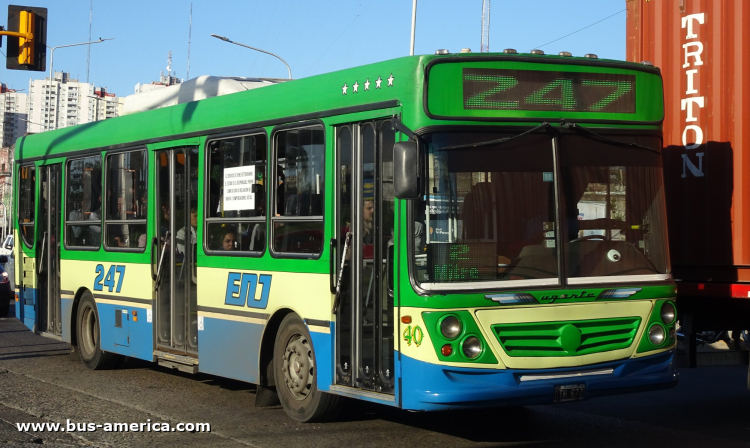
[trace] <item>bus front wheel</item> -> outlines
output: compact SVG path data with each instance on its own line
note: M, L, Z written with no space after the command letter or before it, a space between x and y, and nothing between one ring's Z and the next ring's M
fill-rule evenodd
M306 326L299 317L294 314L288 314L281 323L280 329L276 336L274 348L274 373L277 392L280 401L287 414L292 418L301 422L316 422L329 420L335 417L340 409L342 402L342 397L320 392L317 387L317 376L315 354L311 339Z
M78 347L80 359L85 366L94 370L109 368L113 364L114 356L101 350L101 337L98 312L94 299L90 292L86 291L83 294L78 307L76 331Z

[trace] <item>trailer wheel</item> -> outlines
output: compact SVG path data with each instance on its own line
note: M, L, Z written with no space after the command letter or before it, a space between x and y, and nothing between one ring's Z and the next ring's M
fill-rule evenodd
M280 329L276 336L274 348L274 374L277 392L283 408L290 417L301 422L325 421L334 418L339 412L342 402L342 397L321 392L317 387L317 375L315 353L309 333L305 325L299 317L294 314L288 314L281 323Z
M101 350L101 337L98 312L94 299L90 292L86 291L82 296L78 307L76 331L80 360L88 368L95 370L110 368L113 364L115 359L113 354L105 352Z

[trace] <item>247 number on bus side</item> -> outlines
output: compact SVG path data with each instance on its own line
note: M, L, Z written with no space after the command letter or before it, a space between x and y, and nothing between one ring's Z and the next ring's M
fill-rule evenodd
M109 293L113 291L120 294L125 274L125 266L121 265L111 265L107 271L102 264L97 264L95 271L96 275L93 287L94 291L103 291L106 287Z

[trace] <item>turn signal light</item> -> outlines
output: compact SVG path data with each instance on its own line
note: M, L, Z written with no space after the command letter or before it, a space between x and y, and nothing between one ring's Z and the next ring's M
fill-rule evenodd
M401 322L405 324L411 324L412 322L412 317L410 316L402 316L401 318Z
M453 351L453 349L451 345L449 344L447 344L441 347L441 354L446 357L451 355Z

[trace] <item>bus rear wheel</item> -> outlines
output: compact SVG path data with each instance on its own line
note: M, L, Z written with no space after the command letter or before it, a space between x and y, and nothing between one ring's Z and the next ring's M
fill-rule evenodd
M101 351L101 337L98 312L94 299L90 292L86 291L82 296L78 307L76 331L80 361L87 367L94 370L105 369L111 367L115 359L113 354Z
M342 404L342 397L320 392L317 387L317 375L315 353L309 333L305 325L299 317L293 314L288 314L281 323L280 329L276 336L274 348L274 374L277 393L283 408L290 417L301 422L318 422L333 419L338 413Z

